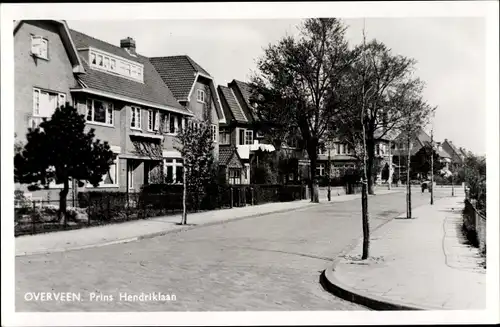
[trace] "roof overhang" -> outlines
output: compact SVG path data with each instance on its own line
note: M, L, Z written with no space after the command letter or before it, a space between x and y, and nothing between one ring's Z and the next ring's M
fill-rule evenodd
M168 111L182 114L188 116L194 116L193 113L176 108L172 107L141 100L108 92L89 88L74 88L69 90L73 93L83 93L95 95L121 101L132 103L137 105L149 107Z
M152 139L163 140L164 136L162 135L146 133L137 132L133 132L129 134L131 137L148 138Z
M80 58L78 52L72 39L69 30L68 26L65 20L50 20L59 26L59 32L62 41L67 51L68 55L73 67L73 73L80 74L84 74L85 70ZM24 21L23 20L19 20L14 22L14 34L16 33Z

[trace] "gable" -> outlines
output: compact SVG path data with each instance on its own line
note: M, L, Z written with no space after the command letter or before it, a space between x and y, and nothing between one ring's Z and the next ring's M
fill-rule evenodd
M233 152L232 156L227 165L228 168L239 168L239 169L243 168L243 165L236 152Z

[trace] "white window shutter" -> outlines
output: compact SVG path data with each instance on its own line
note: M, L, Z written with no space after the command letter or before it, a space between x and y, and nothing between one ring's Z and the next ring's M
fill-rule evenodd
M38 115L40 114L39 110L40 102L40 92L38 89L34 89L33 92L33 115L39 116Z
M154 130L157 131L158 131L160 123L160 113L159 111L155 111L154 114L155 119L154 120Z

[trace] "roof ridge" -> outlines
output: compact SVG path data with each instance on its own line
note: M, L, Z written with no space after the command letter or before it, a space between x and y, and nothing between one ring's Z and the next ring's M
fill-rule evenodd
M71 32L73 32L81 34L96 41L104 43L117 49L124 50L126 50L118 46L101 39L95 37L85 33L72 29L68 27L71 34ZM136 52L136 54L135 52L136 57L140 57L144 58L149 59L149 57L147 57ZM131 57L135 57L133 56L129 54Z

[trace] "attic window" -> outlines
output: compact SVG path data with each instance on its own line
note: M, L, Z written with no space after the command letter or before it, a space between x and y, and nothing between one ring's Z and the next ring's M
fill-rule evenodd
M31 54L39 58L45 59L48 60L48 41L47 39L40 36L31 35Z
M197 101L203 103L205 103L205 92L202 90L197 90Z
M143 83L143 65L139 63L135 62L106 53L106 52L94 49L91 48L89 52L89 61L92 68L100 70L127 78Z

